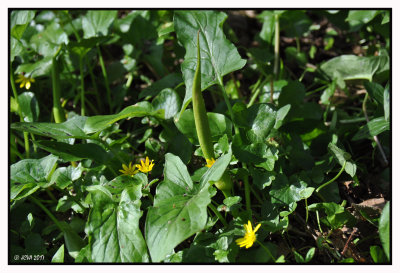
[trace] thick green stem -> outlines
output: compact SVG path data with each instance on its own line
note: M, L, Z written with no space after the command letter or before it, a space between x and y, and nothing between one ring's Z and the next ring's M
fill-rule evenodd
M83 60L81 56L79 59L80 74L81 92L81 116L85 116L85 98L84 81L83 64Z
M251 207L250 190L250 186L247 174L245 177L244 175L244 179L245 197L246 209L251 216L252 210L251 212ZM244 169L247 169L247 167L245 163L242 163Z
M222 223L223 224L225 228L229 225L228 224L224 218L216 208L210 203L208 206L215 214Z
M268 79L267 78L265 79L260 83L262 84L258 84L257 88L255 92L251 98L247 106L247 107L251 107L252 106L259 95L263 87Z
M12 67L12 63L10 61L10 80L13 93L15 100L18 106L18 112L20 119L21 122L25 122L24 121L21 108L20 107L18 99L18 95L17 90L15 84L13 71ZM30 156L29 137L29 136L28 132L23 132L25 148L25 150L27 158L31 157Z
M341 169L337 175L333 178L327 182L317 188L316 190L317 194L321 189L335 181L341 174L344 171L346 164L347 161L345 161Z
M99 57L100 64L102 71L104 79L104 81L107 93L107 99L109 106L110 111L112 109L111 104L111 92L109 86L108 77L104 62L101 52L100 47L98 44L97 46Z
M53 111L54 119L56 123L61 123L65 121L64 111L63 110L60 101L61 88L59 75L60 75L58 63L55 56L52 61L52 72L53 102Z

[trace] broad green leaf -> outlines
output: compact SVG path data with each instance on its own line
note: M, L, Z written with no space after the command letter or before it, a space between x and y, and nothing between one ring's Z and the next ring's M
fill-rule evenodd
M57 22L53 21L49 26L47 26L45 30L35 35L31 39L30 44L35 51L41 55L45 57L49 56L54 57L57 52L62 44L68 44L69 40L67 35L62 28Z
M106 164L110 158L109 154L100 146L96 144L92 143L82 144L73 144L73 145L62 142L42 140L34 142L37 146L59 157L65 161L76 161L89 158L101 164Z
M25 93L18 95L19 108L20 107L25 122L30 122L37 121L39 116L39 106L36 98L34 93L30 92L23 92Z
M287 10L279 16L280 23L281 27L281 29L287 36L292 37L301 37L308 31L310 26L311 26L312 22L304 10Z
M376 263L384 263L388 261L383 250L378 246L370 246L370 254L375 264Z
M92 49L97 46L95 45L103 42L107 39L104 37L94 37L86 39L82 39L78 42L72 41L68 44L68 49L77 55L82 58Z
M327 216L322 219L322 222L334 229L340 228L347 224L348 227L352 227L356 222L356 220L353 215L349 212L343 207L335 203L331 202L328 203L315 203L311 205L308 206L308 207L310 211L321 210L323 209L326 215Z
M385 61L384 56L380 56L364 57L352 55L342 55L331 59L321 65L321 70L326 74L333 80L337 80L337 83L340 88L344 88L345 86L344 80L365 79L371 81L373 76L380 66L380 63Z
M388 201L385 206L380 217L379 222L379 234L383 249L388 260L390 260L391 259L390 254L390 244L391 240L390 235L390 201Z
M290 82L282 88L278 101L279 107L282 107L288 104L292 105L297 105L302 104L305 97L305 88L303 84L297 81L294 81Z
M24 50L24 48L21 42L15 38L14 37L10 37L10 61L12 62L14 60L15 56L19 56Z
M361 127L357 133L353 136L352 140L354 141L363 139L368 138L372 138L370 137L376 136L385 131L390 130L390 122L386 121L384 117L379 117L370 121L365 125Z
M17 10L11 12L10 20L10 24L11 32L10 31L11 36L18 40L20 40L26 28L31 22L34 19L35 15L35 11L31 10Z
M84 128L87 117L76 116L62 123L35 122L27 123L11 123L11 129L15 129L17 130L24 131L43 136L50 137L57 139L78 138L91 138L84 132Z
M232 134L232 124L230 120L225 116L221 114L217 113L208 112L207 114L211 133L212 140L216 142L225 134L230 138ZM186 109L178 120L176 117L174 120L175 124L179 131L185 135L194 145L199 145L195 124L193 110L191 109Z
M181 105L181 100L179 96L173 89L167 88L163 90L153 99L152 103L154 110L164 109L164 117L165 119L169 119L173 117L179 112Z
M53 256L51 262L54 263L64 263L64 244L62 244L57 251Z
M332 142L328 144L328 151L335 156L335 158L339 163L342 167L346 161L345 171L352 177L356 174L357 166L354 162L351 161L351 157L350 154L341 149L333 143Z
M358 30L364 25L371 21L374 17L380 13L380 11L376 10L350 10L346 19L344 20L349 23L350 27L350 31L354 32Z
M69 185L74 181L80 178L83 170L80 166L76 167L70 166L66 167L63 167L57 168L53 174L52 174L50 182L52 184L56 183L57 186L62 189L66 188Z
M389 84L385 87L384 91L383 96L384 114L385 120L389 122L390 118L390 86Z
M180 157L182 161L186 164L189 163L190 160L192 156L192 145L190 141L189 141L187 137L179 132L178 134L173 137L171 141L168 142L168 146L167 151L168 152Z
M147 252L146 244L139 228L139 220L142 214L140 209L141 201L141 185L140 184L124 189L121 195L120 202L116 203L112 198L110 192L103 187L91 188L87 189L91 192L93 207L90 212L87 226L91 244L90 244L92 259L95 262L148 262L149 258Z
M275 16L274 11L270 10L266 10L268 11L263 11L258 17L263 23L262 28L260 32L260 38L264 40L268 43L271 44L273 43L272 39L274 35L275 31L275 26L274 28L275 22Z
M289 104L279 108L279 109L276 114L276 118L275 122L274 129L279 129L282 125L284 119L290 110L291 109L291 105Z
M380 84L373 82L369 82L367 81L363 83L369 95L377 102L381 105L383 105L384 101L383 97L384 95L384 89Z
M85 245L85 243L83 239L76 233L68 223L64 222L60 222L61 226L62 225L64 237L65 244L68 252L71 257L76 258L81 250Z
M116 18L118 11L116 10L89 10L86 15L82 19L82 26L84 34L84 38L90 38L96 36L108 36L108 29L113 22Z
M182 82L182 77L180 74L176 73L172 73L155 82L151 85L145 89L140 92L138 98L140 99L144 98L148 96L153 96L157 95L160 91L161 90L163 90L167 88L175 88L178 84Z
M186 51L184 61L181 66L181 68L186 87L186 92L180 113L182 114L185 109L190 102L192 97L192 87L194 75L197 64L197 45L193 42L200 30L201 66L201 90L204 90L213 85L218 83L222 83L222 79L224 75L242 68L247 63L240 56L234 45L226 39L223 30L223 24L227 17L226 13L214 11L199 10L197 11L176 11L174 14L174 26L179 42L184 46Z
M306 263L310 262L312 259L314 257L316 248L315 247L311 247L313 248L310 248L306 255L305 260Z
M249 170L250 170L250 173L253 180L253 184L255 185L261 190L268 186L270 186L273 181L275 178L275 174L274 172L264 171L262 169L256 168L251 167Z
M85 132L88 134L94 133L102 130L108 127L114 123L122 119L130 118L134 117L155 116L155 117L164 118L163 110L154 110L152 105L148 101L143 101L127 107L117 114L109 115L101 115L89 117L87 119L84 128Z
M164 173L164 181L157 188L154 202L154 206L149 209L146 220L146 240L150 253L153 262L159 262L166 258L173 250L177 245L189 237L205 228L207 220L207 206L211 202L209 190L209 181L218 181L224 172L229 163L231 155L227 154L218 159L214 164L202 177L198 185L193 184L186 167L180 159L180 158L171 154L166 154Z
M48 185L49 174L50 175L56 166L56 164L58 157L53 155L49 155L40 159L24 159L12 165L11 164L10 173L11 184L10 189L10 200L18 200L24 197L28 196L34 192L42 186Z
M39 77L40 76L49 75L52 67L52 62L53 58L52 56L48 56L34 63L26 63L19 65L15 72L16 73L24 73L29 76L33 78Z
M292 203L298 201L302 199L301 192L307 188L307 184L295 176L291 176L289 180L285 175L277 174L275 179L272 184L271 191L270 189L271 203L278 204L287 206Z

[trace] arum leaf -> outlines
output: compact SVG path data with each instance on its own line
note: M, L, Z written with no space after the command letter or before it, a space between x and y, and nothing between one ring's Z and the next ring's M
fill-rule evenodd
M217 83L222 82L222 77L229 73L242 68L247 63L240 56L234 45L227 40L223 32L223 24L228 16L223 12L199 10L200 11L176 11L174 14L174 26L179 42L185 47L186 53L181 68L186 87L186 92L180 113L182 114L185 109L190 102L192 97L192 87L194 75L197 64L197 46L194 40L200 30L201 66L201 91Z

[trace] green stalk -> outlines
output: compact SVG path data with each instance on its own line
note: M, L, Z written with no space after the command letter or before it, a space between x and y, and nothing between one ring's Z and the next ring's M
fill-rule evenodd
M18 113L20 117L20 121L23 122L25 122L24 121L21 108L20 107L18 99L18 95L17 90L15 85L13 69L12 68L12 64L10 61L10 79L11 85L13 92L14 97L16 102L18 106ZM29 137L29 136L28 132L23 132L25 148L25 150L27 158L31 157L30 156Z
M60 231L64 232L64 229L62 225L61 224L51 212L38 200L32 196L29 196L29 199L34 203L40 207L49 217L55 224L60 230Z
M81 88L81 116L85 116L85 100L84 83L83 66L83 62L82 57L79 57L80 76Z
M215 158L211 135L207 114L204 101L201 90L201 69L200 52L199 35L198 31L197 40L197 65L193 81L192 98L193 108L196 130L200 145L204 156L206 160L216 159ZM220 180L215 183L215 186L223 192L225 196L231 196L232 182L230 176L226 170ZM226 93L222 84L222 80L219 78L221 88L223 91L224 97L228 103ZM227 104L231 114L233 118L232 110L229 104Z
M275 78L276 80L279 72L279 52L280 36L279 15L277 14L275 14L275 28L274 47L274 67L273 71Z
M60 99L61 89L60 84L60 80L59 73L60 75L58 64L58 63L55 56L52 61L52 72L53 102L53 112L54 118L56 123L61 123L65 121L64 111L63 110L61 106Z
M250 215L252 214L251 207L250 191L250 187L249 182L247 174L244 178L244 182L245 196L246 209ZM247 169L247 167L245 163L242 163L244 169Z
M208 206L214 213L222 223L224 225L225 229L228 225L225 219L224 218L216 208L210 203Z
M275 263L276 261L276 260L268 248L261 243L260 241L256 240L256 241L267 253L272 259Z
M110 111L111 109L111 92L109 86L108 77L107 72L105 67L104 62L99 45L97 43L97 46L99 57L100 64L102 71L104 79L104 81L107 93L107 100L109 105Z
M316 190L317 194L321 189L335 181L341 174L344 171L346 164L347 161L345 161L341 169L337 175L333 178L327 182L317 188Z

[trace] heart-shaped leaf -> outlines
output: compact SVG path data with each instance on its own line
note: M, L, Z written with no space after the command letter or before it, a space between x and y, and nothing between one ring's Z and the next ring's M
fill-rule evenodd
M222 26L227 17L226 13L214 11L199 10L197 11L176 11L174 14L174 26L179 42L184 46L186 51L184 61L181 66L181 68L186 87L186 92L180 113L182 114L185 109L190 102L192 97L192 87L194 75L197 64L197 44L194 42L198 32L200 32L201 76L201 91L217 83L222 83L222 77L229 73L242 68L247 63L240 56L234 45L226 39Z

